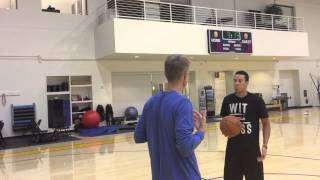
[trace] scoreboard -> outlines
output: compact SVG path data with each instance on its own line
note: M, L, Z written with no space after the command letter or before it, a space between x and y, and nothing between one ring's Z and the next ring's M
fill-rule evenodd
M208 37L208 49L209 53L252 53L252 36L251 32L228 31L214 30L209 30L207 31Z

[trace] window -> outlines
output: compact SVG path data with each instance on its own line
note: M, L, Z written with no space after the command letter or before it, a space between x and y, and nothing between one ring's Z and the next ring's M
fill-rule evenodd
M17 0L0 0L0 9L17 9Z
M88 15L87 6L87 0L41 0L42 2L42 11L46 12L59 13L65 14L84 15Z
M281 5L277 4L277 6L279 6L282 10L282 15L289 16L295 16L295 7L293 6Z

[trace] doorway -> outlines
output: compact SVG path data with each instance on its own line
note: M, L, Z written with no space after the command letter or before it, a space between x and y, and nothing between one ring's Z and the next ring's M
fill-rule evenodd
M281 70L280 72L279 70L280 82L280 92L282 95L283 96L287 96L287 103L288 107L295 107L300 106L300 96L299 71L297 70Z

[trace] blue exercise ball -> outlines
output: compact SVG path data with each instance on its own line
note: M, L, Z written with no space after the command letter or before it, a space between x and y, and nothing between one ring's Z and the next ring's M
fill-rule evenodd
M128 120L136 120L138 117L138 111L135 107L131 106L127 108L126 107L125 114L125 118Z

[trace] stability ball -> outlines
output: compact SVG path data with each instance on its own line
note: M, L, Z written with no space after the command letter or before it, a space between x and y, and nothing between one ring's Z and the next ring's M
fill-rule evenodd
M99 127L99 123L101 119L100 114L98 112L94 111L87 111L83 116L82 120L81 122L84 128L95 128Z
M136 120L138 117L138 111L135 107L129 106L131 107L126 108L125 113L125 118L128 120Z

